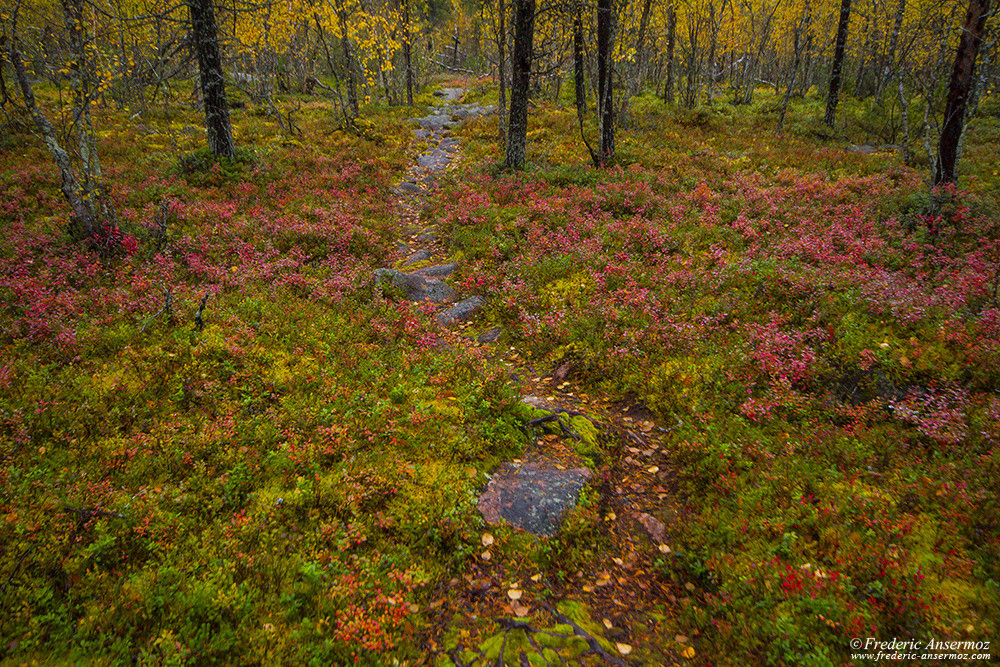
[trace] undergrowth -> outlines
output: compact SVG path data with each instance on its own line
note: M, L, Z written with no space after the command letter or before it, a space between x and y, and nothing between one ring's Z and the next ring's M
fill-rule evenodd
M68 240L68 218L48 156L26 135L3 143L0 261L0 434L0 636L10 661L205 662L384 663L420 655L428 590L464 570L482 547L475 495L499 460L519 455L525 440L506 370L457 346L443 345L430 308L392 301L371 280L394 244L390 191L408 162L405 114L374 115L369 133L340 131L330 104L308 101L300 110L300 136L286 136L269 115L234 111L237 142L253 148L254 159L214 165L198 152L197 119L183 112L152 119L138 136L109 111L98 133L115 207L139 244L133 254L104 259ZM862 155L809 133L809 99L792 105L787 135L772 134L769 107L676 111L643 97L619 139L621 166L603 172L589 169L571 108L540 107L532 114L527 172L499 175L493 120L472 121L461 134L468 167L447 177L427 213L465 258L460 289L487 297L487 318L539 366L569 363L589 392L637 398L673 429L668 440L684 514L671 531L675 549L649 575L678 594L669 623L699 640L698 658L722 663L835 664L846 661L850 637L987 640L998 636L1000 370L1000 234L990 153L972 134L967 151L969 188L922 194L924 176L889 154ZM583 503L560 542L515 540L533 565L560 576L595 559L605 540L594 505Z

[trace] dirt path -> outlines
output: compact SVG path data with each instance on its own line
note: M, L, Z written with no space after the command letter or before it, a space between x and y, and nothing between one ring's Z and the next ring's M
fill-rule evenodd
M544 559L525 557L525 532L489 526L482 534L482 551L460 576L434 589L423 617L431 622L420 631L427 653L423 664L439 664L443 658L457 665L518 664L566 661L570 664L676 664L693 655L691 645L697 639L674 632L678 609L691 604L697 592L687 581L671 581L671 533L681 518L672 466L663 449L673 425L658 424L644 406L586 395L576 384L574 369L567 364L547 373L541 373L514 350L452 333L450 343L489 348L489 354L504 364L525 400L557 418L584 414L599 430L603 453L595 476L590 479L590 503L569 526L535 550L545 554ZM420 214L440 172L453 166L460 157L460 142L450 132L465 118L491 112L488 107L459 104L463 90L445 87L440 94L443 104L415 121L414 140L425 147L398 188L399 242L391 260L397 271L436 282L458 269L449 263L447 239L440 238L436 226L420 220ZM516 492L514 480L537 479L541 465L557 476L582 464L571 429L559 430L554 419L531 430L538 437L523 458L509 463L507 484L496 493ZM553 492L551 484L538 493ZM538 504L529 499L520 505Z

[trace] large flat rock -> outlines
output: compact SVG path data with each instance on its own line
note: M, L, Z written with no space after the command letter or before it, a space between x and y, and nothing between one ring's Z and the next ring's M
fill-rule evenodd
M524 463L507 462L500 465L479 500L478 507L486 521L492 525L505 521L518 528L539 536L551 536L557 533L567 512L578 503L580 493L592 474L585 468L565 468L553 460L542 459L536 462Z
M377 269L374 273L376 281L389 284L401 291L404 298L410 301L423 301L437 303L451 302L456 299L457 293L452 287L438 280L429 279L419 275L410 274L391 269Z

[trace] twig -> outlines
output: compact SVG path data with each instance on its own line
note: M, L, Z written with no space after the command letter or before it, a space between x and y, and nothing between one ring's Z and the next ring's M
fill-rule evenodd
M24 559L35 549L35 545L31 545L21 555L15 567L11 573L7 581L0 589L0 595L2 595L19 571Z
M162 290L164 291L165 299L163 308L147 320L142 326L138 333L142 333L148 324L162 313L166 312L169 319L172 318L172 294L165 286L161 285Z
M526 428L532 428L542 424L560 419L558 413L553 413L548 415L534 419L533 419L526 423Z
M206 292L200 302L200 304L194 319L196 331L201 332L204 327L203 313L209 296L209 292Z
M169 200L162 200L154 219L157 227L156 234L156 253L160 252L166 239L167 223L167 215L169 208Z
M627 667L627 663L621 661L603 649L595 637L579 626L570 618L562 614L545 602L541 602L541 606L547 611L557 620L562 623L569 625L573 628L575 635L580 636L588 644L591 652L599 656L609 664L615 665L621 667Z
M473 75L479 75L475 71L467 69L446 65L446 64L437 60L433 60L431 61L447 70L457 72L465 73Z
M78 525L81 525L94 516L103 517L112 517L121 519L125 519L124 515L97 508L87 507L81 508L65 507L62 509L66 512L77 514Z

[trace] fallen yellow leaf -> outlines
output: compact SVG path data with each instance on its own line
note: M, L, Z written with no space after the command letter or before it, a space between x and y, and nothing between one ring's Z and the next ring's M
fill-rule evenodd
M519 590L511 589L507 593L508 597L513 601L517 601L522 597L523 591Z
M488 532L487 532L482 535L481 539L482 545L488 547L492 545L495 541L493 536Z
M685 658L690 659L695 656L695 651L693 647L688 646L682 651L681 655Z
M622 643L616 643L616 647L622 655L627 655L632 652L632 648L630 645Z

